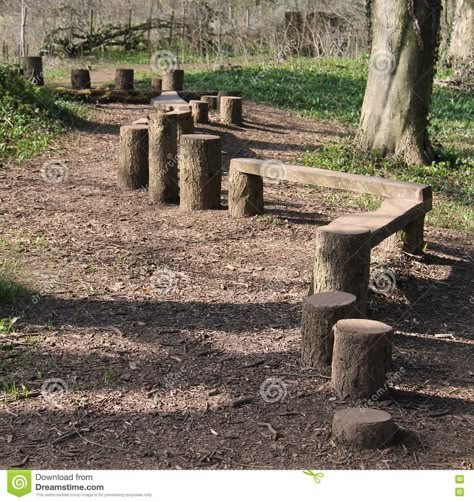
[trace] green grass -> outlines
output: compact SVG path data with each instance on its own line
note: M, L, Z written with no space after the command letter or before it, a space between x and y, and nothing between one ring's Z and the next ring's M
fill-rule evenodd
M0 261L0 302L12 302L19 297L23 296L26 292L26 287L17 281L18 271L19 267L17 263L5 260Z
M8 334L12 332L14 326L18 319L19 318L13 317L15 318L4 318L0 319L0 334Z

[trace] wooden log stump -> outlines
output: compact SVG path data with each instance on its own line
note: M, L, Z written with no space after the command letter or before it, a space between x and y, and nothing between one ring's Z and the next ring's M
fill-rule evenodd
M35 84L39 86L43 86L44 84L43 61L41 56L32 56L28 57L23 57L21 62L22 64L23 76L30 81Z
M205 124L209 123L208 114L208 103L204 101L200 100L192 100L188 103L191 105L192 114L195 124Z
M194 132L194 123L192 115L189 109L186 110L179 107L167 113L170 114L176 115L177 121L177 145L179 151L180 140L182 135L191 134Z
M345 319L337 322L334 327L334 347L332 365L332 386L338 398L343 399L379 399L388 389L386 382L386 373L391 361L393 329L389 326L381 322L364 319Z
M225 96L220 99L220 114L221 122L225 124L232 125L242 125L242 98L236 97Z
M186 211L213 209L219 209L221 206L220 202L221 192L221 140L219 136L199 134L181 135L179 150L179 166L181 195L180 200L180 209Z
M355 307L360 311L360 317L366 316L367 308L368 289L370 270L370 231L366 229L338 224L319 227L316 232L316 239L315 258L313 272L312 287L309 294L324 292L343 291L355 295L357 299ZM358 317L355 313L353 317Z
M236 218L253 216L259 214L263 214L264 210L263 187L263 178L260 176L242 173L233 167L231 162L228 187L228 208L232 217Z
M219 91L217 94L218 99L217 106L218 112L220 109L220 105L222 96L223 97L241 97L241 91L229 90L231 91Z
M81 69L71 69L71 85L73 89L91 89L91 79L89 70Z
M134 69L116 69L115 80L115 89L123 91L129 91L134 89Z
M176 69L166 73L162 77L162 91L182 91L184 87L184 70L180 69Z
M152 90L157 91L162 91L162 79L157 77L152 77L151 84L151 86Z
M303 304L302 321L302 330L301 361L302 367L313 368L326 368L331 366L334 340L333 327L339 320L347 318L351 316L356 299L354 295L342 292L327 292L313 295L307 298Z
M120 150L117 182L119 187L126 190L131 190L145 188L148 184L148 146L149 142L148 133L148 126L135 124L137 125L128 125L120 127Z
M345 408L336 411L333 419L332 432L334 438L341 442L351 444L362 448L373 449L380 448L394 441L395 440L398 429L390 414L384 411L373 409Z
M164 203L179 203L179 186L177 162L177 142L178 120L176 114L157 111L149 115L149 199L151 203L161 204Z
M425 246L424 233L424 228L425 216L421 216L418 220L414 221L401 230L392 235L382 242L383 249L392 252L405 252L414 255L422 255Z
M208 104L208 109L213 111L218 109L218 97L213 95L205 95L201 97L201 100L207 102Z

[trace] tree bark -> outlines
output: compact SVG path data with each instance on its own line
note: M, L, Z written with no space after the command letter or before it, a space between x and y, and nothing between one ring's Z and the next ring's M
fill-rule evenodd
M455 66L464 65L469 65L474 66L474 0L458 0L456 6L455 18L449 53L450 62Z
M238 97L222 97L220 101L220 116L222 123L232 125L242 125L242 98Z
M334 328L334 348L332 364L332 386L338 398L343 399L367 399L371 398L376 401L387 391L386 378L386 372L390 365L392 354L392 340L393 328L381 322L364 319L345 319L337 322Z
M177 162L177 142L178 120L176 114L158 111L149 115L149 200L153 203L179 203L179 186Z
M217 96L209 95L205 95L201 97L201 100L207 102L208 104L208 109L211 110L217 110L218 106L218 98Z
M152 90L159 91L161 92L162 90L162 79L157 77L153 77L151 81L151 84Z
M116 69L115 84L115 89L125 91L134 90L134 69Z
M180 198L180 209L187 211L211 209L219 209L221 206L220 202L221 192L221 140L219 136L199 134L181 135L179 150L179 164L181 197Z
M253 216L259 214L263 214L264 210L263 185L263 180L261 176L242 173L232 167L229 174L228 191L228 205L229 211L232 217L236 218Z
M431 100L440 17L440 0L374 0L374 34L369 73L356 143L364 150L375 151L382 156L398 154L409 164L430 163L434 157L427 129Z
M224 97L230 96L233 97L241 97L241 91L235 91L230 90L232 91L219 91L217 95L218 99L217 109L220 110L220 106L221 98Z
M71 72L71 85L73 89L91 89L91 81L90 74L89 70L79 69L72 69Z
M200 100L192 100L188 103L191 105L192 114L195 124L206 124L209 122L208 113L208 103L204 101Z
M194 131L194 123L191 111L182 109L177 109L167 113L176 115L177 119L177 144L179 149L180 140L181 136L187 134L192 134Z
M182 91L184 87L184 70L176 69L162 75L162 91Z
M128 125L120 127L120 149L118 175L118 186L123 189L129 190L145 188L148 184L148 126L144 125Z
M307 298L303 304L302 323L301 362L303 367L314 368L325 368L331 366L334 340L333 331L333 327L339 320L351 317L356 298L354 295L341 292L332 292L330 293L321 293L313 295Z
M41 56L34 56L30 57L26 57L22 58L22 63L23 73L24 77L39 86L44 86L43 62Z

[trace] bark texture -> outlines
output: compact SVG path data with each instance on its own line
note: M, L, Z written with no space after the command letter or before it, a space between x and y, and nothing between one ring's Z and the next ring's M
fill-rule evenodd
M401 231L397 232L386 239L382 244L384 249L395 251L402 251L414 255L422 255L423 253L425 243L424 236L424 224L425 218L424 216L410 223L404 228Z
M355 227L329 226L318 227L316 234L316 245L311 294L315 293L341 291L352 294L357 298L355 306L361 316L365 316L367 312L367 300L370 269L370 232L365 229ZM358 317L355 312L354 317Z
M198 124L206 124L209 122L208 115L208 103L204 101L200 100L191 100L189 103L191 106L192 115L195 123Z
M184 70L176 69L169 72L170 73L165 73L162 77L162 91L182 91L184 87Z
M326 368L331 366L334 340L333 331L333 327L339 320L351 317L356 298L354 295L341 292L332 292L328 293L318 293L307 298L303 304L302 323L301 361L302 367L311 368Z
M148 184L148 148L149 142L147 125L127 125L120 128L120 148L118 172L118 177L117 181L118 185L121 189L130 190L145 188Z
M220 106L221 98L230 96L233 97L241 97L241 91L231 90L229 91L219 91L217 95L218 99L218 110L220 110Z
M149 200L153 203L179 203L179 184L177 162L177 142L178 120L176 114L158 111L149 115Z
M253 216L259 214L263 214L264 210L263 187L263 180L261 176L242 173L235 169L231 168L229 175L228 190L228 206L231 216L236 218Z
M115 82L115 89L125 91L134 90L134 69L116 69Z
M194 131L194 123L191 111L182 109L179 108L167 113L170 114L176 115L177 119L177 144L179 149L180 140L181 136L187 134L192 134Z
M211 209L219 209L221 206L220 202L221 192L221 140L219 136L199 134L181 135L179 150L179 164L181 197L180 198L180 209L187 211Z
M23 73L24 77L39 86L43 86L44 84L43 64L41 56L33 56L31 57L26 57L22 58L22 65Z
M393 154L400 155L408 164L430 163L434 157L427 129L431 100L440 18L440 0L374 0L373 5L375 22L374 27L373 43L368 78L357 138L358 145L363 149L369 151L376 151L382 156Z
M153 77L151 83L152 90L159 91L163 90L162 89L162 79L157 77Z
M201 100L207 102L208 104L208 109L211 110L217 110L218 106L218 97L216 96L210 95L206 95L201 97Z
M375 397L376 401L387 391L386 380L386 372L390 364L392 353L392 342L393 328L381 322L364 319L345 319L337 322L334 328L334 348L332 364L332 386L338 398L343 399L367 399Z
M224 124L235 125L242 125L242 98L238 97L225 97L220 98L220 116L221 120Z
M89 70L79 69L72 69L71 72L71 85L73 89L91 89L91 81L90 74Z
M397 432L397 428L390 414L381 410L365 408L345 408L336 411L333 419L332 430L332 434L338 441L351 444L362 448L373 449L380 448L394 440Z
M454 25L449 52L449 57L452 64L456 66L466 64L470 65L474 67L474 0L457 0Z

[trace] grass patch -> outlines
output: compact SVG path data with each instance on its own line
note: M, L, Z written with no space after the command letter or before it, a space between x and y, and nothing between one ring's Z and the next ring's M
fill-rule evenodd
M4 260L5 261L0 261L0 302L12 302L19 297L23 296L27 291L26 287L17 281L17 273L19 267L17 263Z

